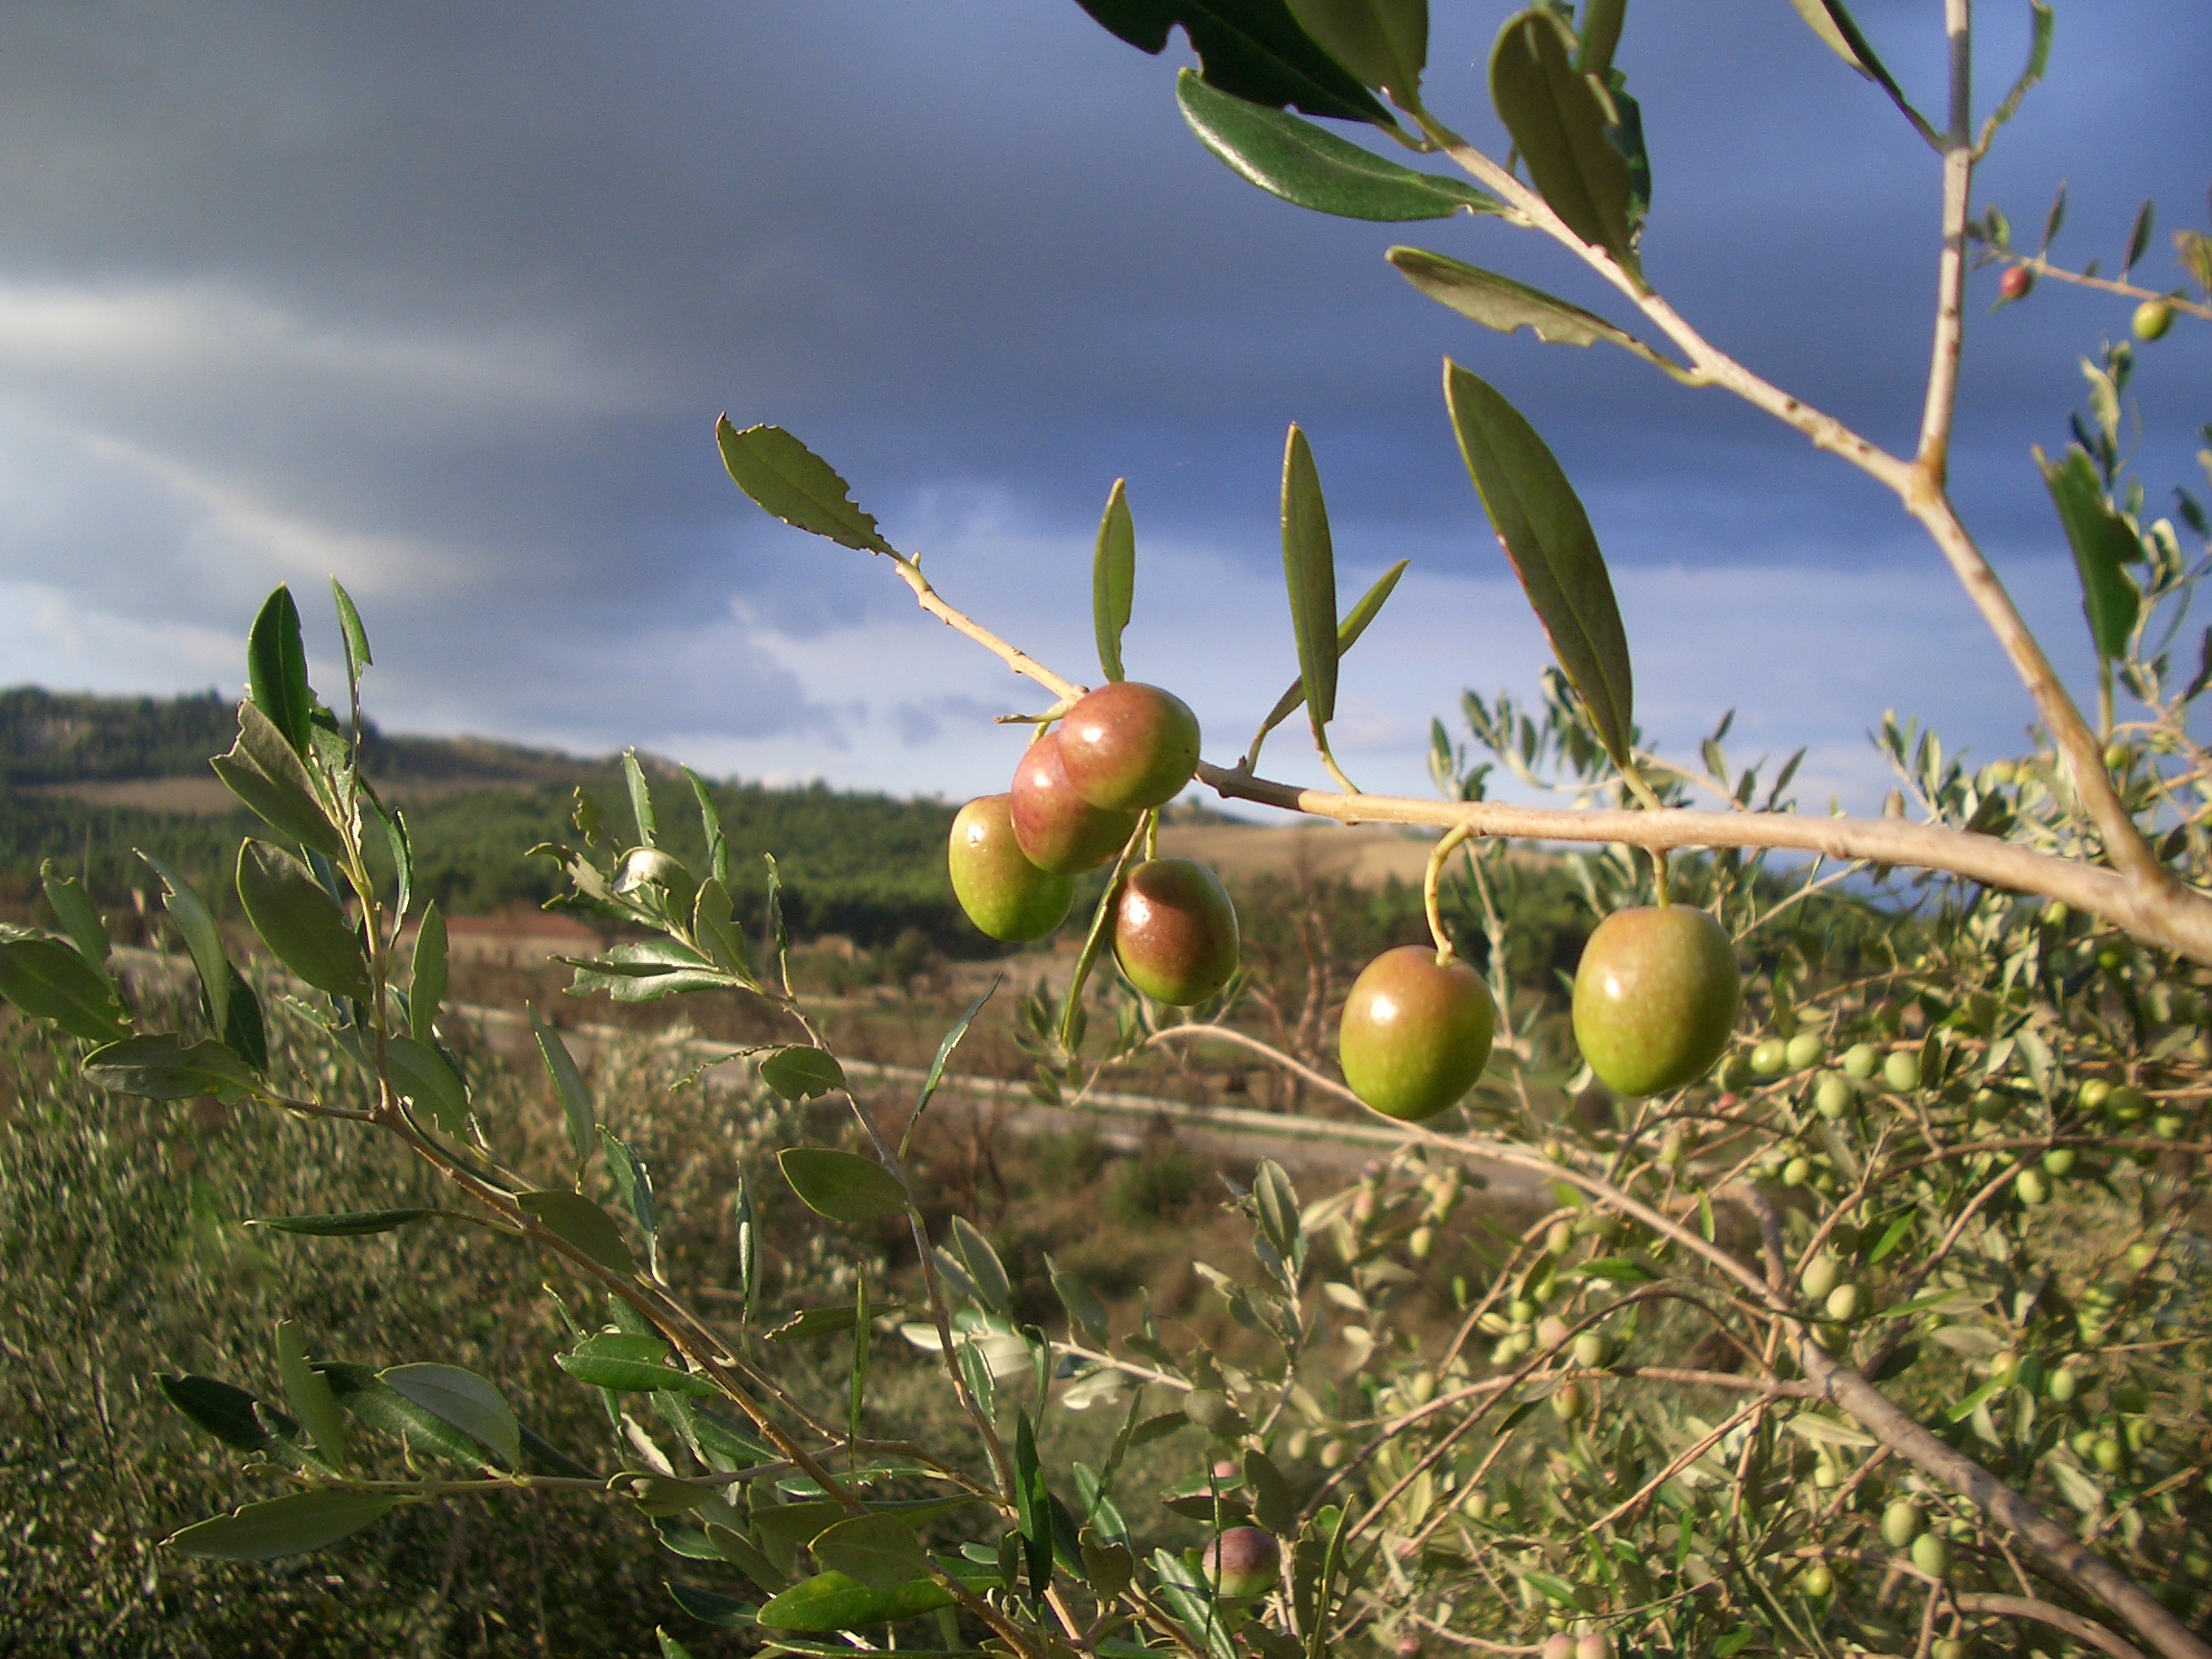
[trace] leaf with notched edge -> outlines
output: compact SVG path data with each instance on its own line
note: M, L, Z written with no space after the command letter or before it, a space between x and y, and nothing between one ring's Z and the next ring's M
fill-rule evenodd
M850 485L832 469L785 429L768 423L737 430L725 415L717 421L716 437L728 471L739 488L766 512L787 523L856 550L889 554L896 551L882 537L874 517L852 501Z

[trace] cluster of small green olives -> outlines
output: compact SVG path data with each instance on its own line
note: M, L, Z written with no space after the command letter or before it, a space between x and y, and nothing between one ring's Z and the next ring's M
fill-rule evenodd
M992 938L1015 944L1044 938L1062 925L1072 903L1075 876L1114 860L1129 843L1144 811L1166 805L1190 781L1200 756L1200 729L1194 712L1180 699L1158 686L1117 681L1085 694L1025 749L1007 793L972 800L956 817L948 853L954 894L971 922ZM1227 985L1241 959L1236 911L1214 871L1184 858L1149 858L1130 867L1117 894L1112 941L1122 973L1140 992L1165 1004L1187 1006L1204 1002Z

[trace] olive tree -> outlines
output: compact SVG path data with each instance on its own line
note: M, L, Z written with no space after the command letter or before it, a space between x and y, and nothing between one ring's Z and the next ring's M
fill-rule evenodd
M607 1403L606 1447L550 1446L493 1381L428 1358L377 1372L280 1330L264 1386L164 1376L167 1398L283 1490L175 1532L172 1549L231 1559L312 1551L405 1504L506 1496L628 1504L674 1558L682 1613L774 1650L1318 1656L1366 1641L1397 1652L1966 1652L1973 1646L2202 1656L2212 1606L2212 1282L2194 1188L2205 1138L2212 783L2188 720L2212 673L2171 655L2208 527L2193 496L2154 520L2123 455L2130 347L2091 362L2092 409L2041 477L2080 570L2102 696L2082 713L1946 493L1969 269L1996 263L2010 300L2041 278L2083 283L2131 304L2140 340L2212 318L2212 238L2176 238L2192 287L2141 287L2148 207L2115 279L2056 262L2016 249L2002 212L1972 213L1974 169L2045 66L2052 13L2037 0L2028 68L1978 119L1968 0L1946 0L1950 108L1916 110L1838 0L1792 0L1810 27L1926 140L1942 180L1938 301L1917 446L1894 455L1732 358L1671 305L1638 250L1650 187L1638 109L1617 57L1623 0L1533 7L1503 21L1487 70L1509 155L1469 145L1425 102L1425 0L1082 0L1117 36L1154 52L1180 24L1202 59L1175 93L1198 139L1256 185L1322 213L1407 222L1476 214L1561 244L1610 287L1641 331L1437 252L1393 249L1398 274L1483 327L1623 350L1686 387L1736 396L1891 491L1968 592L2017 671L2046 741L1970 771L1930 731L1885 720L1892 808L1875 819L1794 811L1791 774L1730 761L1722 727L1685 763L1640 742L1626 639L1595 533L1552 452L1497 386L1448 362L1445 408L1479 498L1558 658L1536 699L1465 697L1469 743L1434 727L1435 801L1360 793L1329 754L1338 678L1399 572L1340 614L1319 472L1292 427L1280 515L1300 673L1230 765L1189 756L1091 810L1125 812L1116 835L1073 860L1110 868L1071 984L1019 1008L1039 1100L1070 1107L1137 1054L1193 1043L1266 1046L1233 1024L1238 980L1163 971L1130 937L1163 801L1190 775L1222 797L1326 818L1436 828L1425 897L1435 938L1405 983L1450 970L1450 1029L1383 1025L1371 998L1344 1073L1283 1054L1310 1110L1382 1111L1391 1150L1349 1191L1305 1196L1268 1161L1227 1201L1250 1222L1251 1262L1203 1270L1245 1337L1234 1350L1109 1310L1073 1275L1049 1271L1066 1320L1026 1324L999 1253L965 1220L931 1232L909 1166L913 1137L981 1004L955 1022L911 1103L861 1098L791 986L772 863L762 937L737 922L728 842L696 777L707 860L690 869L661 847L647 771L630 757L631 837L580 798L566 902L623 924L623 942L576 967L576 992L624 1001L750 997L787 1022L786 1041L732 1057L785 1100L838 1103L850 1128L791 1146L735 1189L734 1324L663 1275L653 1184L556 1031L535 1030L568 1132L559 1167L526 1168L446 1044L445 924L415 904L406 827L359 765L367 629L339 589L345 691L332 708L310 685L294 599L279 589L252 625L237 742L213 767L267 828L240 849L234 878L247 922L301 992L265 1003L186 880L158 871L201 986L201 1028L143 1029L84 891L49 875L55 927L0 940L0 995L82 1040L87 1083L162 1100L212 1095L393 1136L449 1185L451 1207L265 1217L268 1227L330 1241L410 1226L480 1225L559 1263L568 1286L560 1368ZM924 608L1039 686L1046 706L1009 715L1065 750L1099 693L974 622L788 431L722 421L717 441L733 480L777 517L888 565ZM762 1335L758 1181L780 1180L830 1227L901 1226L912 1250L910 1308L863 1273L853 1303L797 1315L850 1347L832 1398ZM1661 916L1720 955L1633 944L1586 951L1570 1040L1545 989L1511 983L1513 840L1569 844L1594 917ZM1052 926L1068 901L987 825L953 868L977 920L1023 936ZM920 1445L870 1409L871 1352L896 1332L933 1357L968 1438ZM1102 688L1119 688L1137 539L1118 487L1100 524L1094 583ZM1262 776L1262 741L1300 709L1334 791ZM271 1021L299 1026L349 1070L321 1089L269 1067ZM1483 1169L1530 1186L1541 1214L1506 1233L1461 1210ZM1129 1450L1178 1434L1191 1473L1168 1491L1132 1486ZM1065 1411L1119 1414L1096 1467L1060 1451ZM1448 1296L1455 1324L1441 1342L1408 1315L1415 1293ZM1210 1530L1202 1548L1160 1548L1157 1504ZM1590 986L1599 957L1651 997L1610 1005ZM1393 1044L1438 1047L1442 1069L1407 1082ZM1489 945L1483 980L1457 964L1455 925ZM1555 805L1489 800L1499 767ZM1292 111L1364 127L1406 163Z

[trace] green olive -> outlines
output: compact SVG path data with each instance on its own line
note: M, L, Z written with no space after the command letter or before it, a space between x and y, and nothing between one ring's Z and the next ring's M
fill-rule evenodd
M1781 1039L1767 1039L1755 1046L1750 1056L1750 1069L1760 1077L1771 1077L1782 1073L1787 1064L1787 1046Z
M1931 1577L1943 1582L1947 1577L1950 1559L1949 1545L1943 1537L1934 1532L1923 1532L1912 1541L1911 1551L1913 1564Z
M2086 1081L2080 1086L2077 1096L2078 1102L2082 1109L2093 1111L2103 1108L2113 1092L2112 1086L2107 1080L2092 1078Z
M1782 1171L1782 1180L1786 1186L1795 1188L1805 1186L1813 1174L1813 1166L1809 1158L1800 1156L1788 1161Z
M1827 1296L1824 1306L1829 1318L1839 1324L1847 1325L1861 1317L1864 1310L1864 1296L1857 1285L1846 1282L1836 1286Z
M1710 913L1686 904L1621 909L1604 918L1584 947L1574 979L1572 1022L1579 1048L1596 1076L1618 1094L1634 1096L1662 1093L1699 1078L1726 1046L1742 992L1734 941Z
M1842 1069L1849 1077L1859 1081L1870 1080L1882 1064L1879 1051L1869 1044L1859 1043L1847 1049L1841 1059Z
M2174 315L2172 305L2161 298L2142 301L2135 310L2131 319L2131 330L2138 341L2149 343L2162 338L2171 327Z
M1795 1071L1808 1070L1820 1064L1826 1053L1825 1044L1817 1033L1801 1032L1788 1040L1785 1058L1789 1070Z
M2045 1392L2054 1403L2066 1404L2074 1399L2078 1390L2078 1380L2075 1372L2064 1367L2052 1371L2045 1382Z
M2036 1168L2026 1168L2021 1171L2015 1182L2015 1191L2020 1203L2031 1208L2040 1206L2050 1198L2050 1187L2048 1179Z
M1580 1384L1571 1380L1561 1383L1550 1398L1551 1410L1564 1422L1575 1422L1585 1414L1588 1403Z
M1853 1098L1850 1084L1843 1076L1831 1072L1822 1075L1815 1088L1814 1095L1815 1109L1824 1119L1835 1120L1844 1117Z
M1884 1541L1893 1549L1905 1549L1921 1534L1924 1523L1919 1505L1909 1500L1899 1499L1891 1502L1885 1509L1881 1525Z
M1900 1049L1889 1052L1884 1059L1882 1067L1884 1079L1888 1088L1899 1093L1909 1093L1918 1090L1921 1082L1921 1068L1919 1054L1912 1049Z
M2120 1440L2106 1433L2095 1441L2092 1450L2093 1458L2100 1470L2107 1474L2117 1474L2124 1468L2127 1461L2127 1452Z
M1414 1121L1432 1117L1454 1105L1479 1078L1492 1049L1497 1007L1482 979L1459 960L1439 963L1435 950L1407 945L1382 952L1367 965L1351 988L1338 1026L1338 1057L1349 1085L1363 1102L1388 1118Z
M2140 1121L2150 1111L2149 1099L2134 1086L2124 1085L2110 1090L2104 1101L2105 1116L2122 1124Z
M2043 1155L2041 1162L2043 1169L2052 1177L2062 1178L2070 1173L2078 1162L2078 1151L2071 1147L2055 1147Z
M1842 1272L1841 1262L1834 1255L1825 1252L1807 1264L1801 1279L1801 1287L1810 1301L1823 1302L1841 1282Z
M1593 1331L1587 1331L1575 1337L1573 1352L1575 1362L1585 1369L1602 1369L1610 1358L1610 1342L1603 1334Z
M1830 1569L1823 1564L1816 1564L1802 1574L1798 1581L1798 1587L1801 1594L1810 1599L1816 1600L1826 1599L1834 1591L1834 1576Z

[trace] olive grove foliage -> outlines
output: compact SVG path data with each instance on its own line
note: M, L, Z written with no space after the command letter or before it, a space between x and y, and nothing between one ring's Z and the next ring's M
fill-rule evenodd
M1318 471L1292 429L1282 515L1300 673L1235 767L1199 766L1218 793L1338 817L1447 826L1429 884L1457 866L1505 1023L1486 1075L1458 1107L1414 1125L1351 1191L1303 1195L1272 1162L1227 1198L1250 1225L1251 1259L1203 1267L1243 1335L1216 1349L1142 1312L1118 1321L1073 1275L1050 1271L1065 1320L1031 1325L993 1241L961 1219L930 1234L904 1156L977 1008L954 1024L905 1114L871 1113L792 994L774 862L761 928L742 926L713 794L693 779L704 856L676 857L644 769L627 768L628 829L586 796L556 861L573 904L624 925L574 989L621 1001L742 995L781 1012L790 1040L741 1057L779 1096L848 1104L850 1128L754 1162L733 1189L734 1330L663 1271L654 1174L613 1132L558 1032L534 1026L566 1131L551 1159L485 1110L445 1041L444 922L417 903L407 826L358 767L369 634L340 589L345 693L333 708L312 689L292 595L277 590L252 627L236 742L215 768L265 827L236 859L238 902L296 992L257 995L190 883L157 869L202 989L200 1022L173 1031L139 1018L84 891L50 874L53 926L0 939L0 996L81 1040L87 1082L161 1101L211 1095L394 1138L445 1181L443 1204L263 1219L327 1244L402 1227L482 1226L563 1266L561 1370L606 1404L604 1446L551 1446L499 1382L437 1358L372 1372L284 1328L260 1394L211 1377L160 1378L172 1403L246 1459L250 1502L175 1532L170 1549L234 1559L311 1551L411 1504L517 1494L627 1505L670 1563L670 1655L722 1628L779 1652L1324 1654L1339 1650L1963 1654L1971 1646L2202 1655L2212 1609L2212 1244L2197 1204L2211 1057L2203 1030L2212 783L2188 721L2212 667L2175 654L2208 527L2193 496L2155 518L2126 463L2128 347L2092 363L2093 404L2042 473L2080 572L2105 691L2094 724L2073 708L1943 494L1966 267L1976 257L2105 286L2198 321L2212 272L2181 244L2194 290L2135 289L2147 215L2117 283L2052 264L2017 253L2000 213L1968 223L1972 166L2045 66L2049 10L2020 84L1978 126L1963 99L1940 120L1912 108L1837 0L1793 0L1808 23L1928 140L1946 176L1944 299L1919 449L1892 458L1722 355L1666 305L1638 251L1651 183L1612 0L1508 17L1487 71L1515 156L1474 151L1426 108L1423 0L1083 0L1099 22L1149 51L1180 24L1204 61L1176 90L1198 138L1255 184L1318 211L1391 221L1485 214L1562 241L1648 320L1658 340L1439 252L1393 251L1407 279L1485 327L1624 349L1687 384L1733 391L1897 490L1999 633L2050 735L2030 754L1970 769L1917 722L1881 723L1898 788L1880 821L1797 814L1791 773L1730 757L1726 721L1686 764L1642 746L1626 641L1595 534L1551 451L1498 387L1447 364L1446 408L1479 495L1559 659L1535 700L1465 698L1471 750L1435 727L1436 803L1358 795L1328 754L1338 675L1397 573L1339 617ZM1594 916L1650 899L1710 908L1738 943L1750 990L1715 1075L1645 1100L1587 1089L1546 986L1512 983L1512 835L1598 843L1574 864ZM866 1269L798 1327L846 1345L845 1384L826 1403L757 1321L764 1181L834 1228L897 1222L912 1235L910 1307ZM924 606L1046 688L1051 721L1083 687L983 630L938 592L824 461L777 426L721 424L731 476L770 513L892 567ZM1239 989L1175 1019L1112 981L1110 882L1071 988L1019 1009L1041 1102L1072 1104L1117 1063L1226 1011ZM870 1408L871 1357L893 1333L937 1358L968 1440L918 1445ZM1104 676L1118 680L1136 541L1118 489L1099 540L1097 630ZM1253 1527L1278 1543L1250 1574L1160 1546L1157 1505L1216 1530ZM1300 709L1340 794L1261 778L1262 739ZM1512 1233L1463 1214L1472 1163L1532 1188L1544 1214ZM1080 1408L1120 1424L1096 1467L1056 1455L1060 1413ZM1190 1478L1169 1491L1131 1489L1129 1450L1176 1435ZM1391 161L1291 108L1453 159L1474 182ZM1408 1314L1419 1293L1448 1294L1457 1323L1441 1342ZM1500 768L1557 807L1490 801ZM1307 1101L1358 1103L1310 1064ZM305 1041L329 1063L295 1077L280 1061Z

